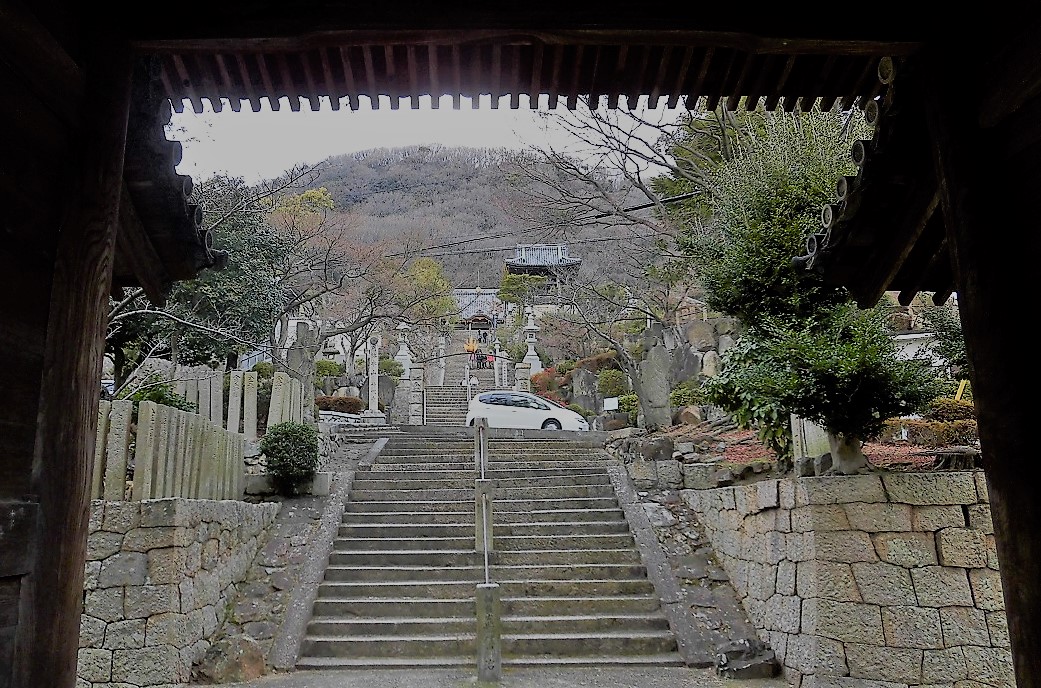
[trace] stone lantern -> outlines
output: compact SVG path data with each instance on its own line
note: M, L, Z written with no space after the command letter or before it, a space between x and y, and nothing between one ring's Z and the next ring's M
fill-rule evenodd
M411 354L409 349L408 340L408 333L412 327L406 322L402 321L395 328L397 335L399 347L394 359L403 366L402 379L409 379L409 375L412 364Z
M527 351L521 362L530 364L530 374L533 375L542 371L543 369L541 362L535 350L536 338L535 334L540 328L534 323L534 313L532 305L525 306L525 312L527 316L527 322L523 329L525 332L525 339L527 346Z

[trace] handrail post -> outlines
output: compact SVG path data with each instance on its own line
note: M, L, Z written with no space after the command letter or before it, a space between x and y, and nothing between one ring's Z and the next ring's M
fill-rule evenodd
M488 446L488 420L484 417L474 418L475 500L475 549L484 555L484 583L478 583L475 598L476 606L478 679L483 682L498 682L501 678L501 621L499 584L491 582L489 557L493 549L492 527L493 515L494 480L487 478Z
M493 551L492 538L492 506L494 494L494 481L487 478L487 440L488 422L487 418L482 417L474 419L474 432L475 446L474 450L475 468L475 550L485 554L486 582L488 578L488 553Z

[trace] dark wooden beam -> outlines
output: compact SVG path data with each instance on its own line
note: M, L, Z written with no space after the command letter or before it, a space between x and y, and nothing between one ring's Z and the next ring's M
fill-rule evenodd
M1020 349L1024 296L1036 291L1036 258L1041 250L1041 233L1032 203L1009 203L1008 198L1030 198L1037 190L1023 181L1022 171L1009 166L987 164L991 156L990 145L974 109L950 107L950 94L957 91L956 75L971 67L961 61L975 57L953 50L931 56L930 70L924 82L928 95L926 105L943 212L951 248L962 327L972 370L971 382L989 498L1017 688L1041 687L1041 596L1041 499L1037 498L1036 463L1036 391L1041 383L1041 368L1023 364ZM1014 245L995 234L998 228L1019 230Z
M31 572L23 585L11 685L71 688L76 685L78 644L82 604L91 476L99 400L97 382L101 375L107 307L112 276L131 92L132 57L129 49L111 36L92 34L85 65L86 94L93 107L85 108L70 183L61 192L66 206L54 266L31 482L31 502L38 504Z
M164 265L140 220L132 201L130 191L124 187L120 197L119 216L119 228L116 241L116 264L126 265L130 270L150 301L159 308L165 304L166 296L172 282Z
M1007 37L997 49L996 53L984 62L979 72L987 76L979 82L983 89L979 99L979 124L986 128L994 126L1007 116L1015 112L1027 102L1041 94L1041 22L1035 17L1023 17L1026 23L1010 22Z

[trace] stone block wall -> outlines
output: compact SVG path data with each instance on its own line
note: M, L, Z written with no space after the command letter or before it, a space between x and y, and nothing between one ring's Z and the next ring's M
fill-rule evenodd
M1015 686L1014 675L986 484L981 470L960 472L898 473L768 480L733 487L680 491L684 501L699 513L705 530L760 636L775 651L791 684L804 688L945 686L964 685Z
M136 502L93 501L91 505L79 654L77 688L176 686L189 685L192 665L201 659L222 623L235 592L235 584L244 579L279 509L278 503L252 504L233 500L218 501L171 498Z

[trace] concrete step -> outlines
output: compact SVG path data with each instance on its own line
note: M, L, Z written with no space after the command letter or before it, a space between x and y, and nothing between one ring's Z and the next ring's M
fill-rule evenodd
M475 656L476 652L475 633L471 631L449 632L444 631L438 634L406 636L382 635L344 636L306 635L301 644L301 653L310 657L410 657Z
M561 633L545 632L513 634L502 633L502 656L506 658L546 655L553 656L569 656L638 655L671 653L678 650L676 638L669 629L635 629L626 628L610 630L600 629L584 632L569 630Z
M446 524L467 523L472 527L474 522L474 512L472 508L468 511L434 511L430 512L410 511L376 512L345 512L342 517L342 524L407 524L440 523ZM624 512L620 509L598 509L552 510L528 512L494 512L494 524L521 523L562 522L579 523L587 521L609 521L624 520Z
M513 487L497 488L495 497L496 502L521 499L534 500L593 498L610 498L615 494L611 485L566 485L564 486L549 486ZM399 489L351 490L350 498L360 501L377 501L407 503L414 500L425 501L460 501L473 498L473 487L465 488L448 488L415 490Z
M529 512L562 509L570 510L595 509L611 509L619 507L615 496L603 497L540 499L495 499L495 513ZM351 498L345 504L345 511L353 513L372 512L397 512L406 506L413 509L433 512L442 511L461 511L473 508L474 500L472 492L464 499L442 500L417 499L404 503L396 500L392 501L372 499L358 500Z
M491 461L487 466L487 470L513 471L536 470L553 470L574 471L593 469L602 469L615 463L611 460L591 456L587 458L577 457L569 459L547 459L536 461L517 459ZM420 462L410 462L403 456L401 461L381 461L372 465L381 472L390 473L399 473L403 471L428 472L441 471L456 471L469 472L472 476L475 471L472 453L468 455L431 457Z
M385 581L377 584L361 581L334 581L324 580L319 585L318 598L325 599L429 598L467 599L474 596L476 583L472 581ZM653 585L646 579L617 580L591 579L573 580L498 580L502 596L549 597L569 596L654 595Z
M484 581L484 565L455 566L437 565L399 565L395 566L376 563L372 565L329 566L326 571L325 580L332 582L426 582L439 580L476 583ZM584 579L625 580L647 577L646 567L641 564L596 564L576 563L583 561L579 552L575 564L525 565L504 566L498 563L489 567L492 582L530 580L536 581Z
M468 522L436 524L391 523L346 523L339 526L337 536L344 539L357 538L388 538L401 540L411 538L444 538L473 537L476 532L472 514ZM493 523L492 533L495 538L511 536L551 536L568 535L579 532L585 535L600 535L629 533L628 525L625 520L608 521L519 523Z
M605 468L601 466L585 466L542 468L538 463L534 463L532 468L499 467L486 469L486 477L493 479L535 479L540 480L571 479L580 476L602 476L610 481ZM399 480L403 478L417 478L433 480L474 480L477 475L471 460L469 467L442 469L435 469L427 467L418 475L414 474L404 475L401 469L387 470L384 464L375 464L369 467L360 468L355 474L355 480Z
M494 548L500 551L527 551L559 548L575 550L590 549L616 549L635 546L632 535L628 532L604 534L537 535L500 535L495 537ZM338 537L334 539L333 548L338 551L366 550L459 550L472 549L474 545L474 534L468 536L446 537L402 537L398 538L380 537L367 538L359 537Z
M473 470L464 475L460 471L453 477L445 477L413 474L393 476L373 475L368 471L357 471L351 488L360 491L395 490L415 490L419 491L449 489L472 489L477 475ZM596 473L585 472L572 475L532 475L516 477L505 475L500 471L495 473L486 472L486 478L495 480L497 491L523 487L559 488L566 486L580 486L611 485L611 478L606 472Z
M483 566L483 555L471 549L461 550L356 550L347 551L334 549L329 556L329 566ZM554 565L558 564L571 565L580 560L583 564L641 564L641 558L635 550L628 548L612 549L587 549L582 551L580 559L572 550L497 551L490 554L490 560L497 565Z
M360 671L377 669L474 668L475 656L457 656L453 657L419 658L355 658L333 657L300 657L295 668L303 670L325 670ZM610 666L653 667L680 667L686 665L678 653L666 653L659 655L628 655L588 657L537 656L510 658L503 658L502 665L508 668L543 667L587 667Z

